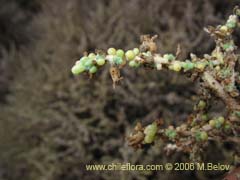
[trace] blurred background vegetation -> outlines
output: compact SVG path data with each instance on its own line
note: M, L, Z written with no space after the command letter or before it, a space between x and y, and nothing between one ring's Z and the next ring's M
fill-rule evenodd
M124 49L133 48L139 45L139 37L143 34L160 35L157 41L160 52L175 52L179 42L182 46L183 53L181 58L187 58L190 51L199 55L210 52L215 44L203 30L203 26L221 24L231 12L233 8L240 1L236 0L107 0L70 0L66 1L54 0L0 0L0 138L0 179L7 180L35 180L116 179L162 179L220 179L225 172L165 172L115 171L102 172L84 170L86 164L107 164L115 162L137 164L161 164L167 162L188 162L189 155L177 153L167 157L163 152L161 142L142 150L135 151L128 146L125 139L138 120L146 124L158 118L164 118L167 124L181 124L191 111L195 99L197 87L185 78L175 74L166 72L158 73L154 71L125 69L123 73L124 81L113 91L107 67L103 69L92 79L83 76L73 77L70 72L71 66L86 51L93 51L97 48L106 50L110 46ZM227 144L221 146L217 143L210 143L209 147L204 153L204 157L207 162L213 162L232 163L232 149L237 148ZM221 105L216 109L216 113L222 110ZM236 39L240 36L240 32L236 32Z

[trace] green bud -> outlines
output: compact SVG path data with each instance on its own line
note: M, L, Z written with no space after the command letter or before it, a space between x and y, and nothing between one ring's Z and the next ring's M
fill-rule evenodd
M204 131L202 132L200 132L200 140L202 141L206 141L208 138L208 134Z
M149 144L153 142L155 138L155 136L150 135L146 135L144 138L144 143Z
M222 123L220 121L216 120L215 128L220 129L222 125Z
M205 141L208 140L208 134L205 132L201 132L201 140Z
M158 128L157 129L157 125L155 122L151 124L146 127L144 131L145 136L144 138L144 142L147 143L152 143L154 141Z
M93 59L97 56L93 53L90 53L88 56L89 58Z
M84 72L85 69L83 65L81 64L76 64L78 65L74 65L71 70L71 72L75 75L79 74L83 72Z
M116 56L113 58L113 62L118 65L119 65L123 63L123 59L121 57L117 56Z
M224 25L220 27L220 31L224 32L225 34L227 32L229 27Z
M181 67L181 62L179 61L174 61L172 65L172 69L177 72L181 71L182 65Z
M220 116L220 118L219 116L217 120L219 121L219 123L223 124L225 120L224 117Z
M91 74L98 72L97 71L97 67L96 66L92 66L89 71Z
M163 58L168 60L171 61L175 60L175 56L172 54L165 54L163 57Z
M173 129L166 129L165 131L165 135L170 139L175 139L175 138L177 134L175 130Z
M129 60L130 61L134 59L135 58L135 54L132 50L128 50L125 54L125 55L128 61Z
M80 61L83 65L84 64L88 61L89 58L85 56L81 58Z
M216 120L213 120L213 119L209 121L209 125L212 127L215 127L216 125Z
M232 21L228 21L226 24L226 26L230 29L232 29L236 27L236 22Z
M151 55L153 54L149 51L145 52L142 53L142 54L147 57L153 56Z
M203 110L206 106L206 102L202 100L200 100L197 106L199 108L197 109Z
M133 60L129 62L129 66L132 67L138 67L139 65L140 64Z
M116 52L116 55L119 57L123 58L124 54L124 51L122 49L118 49Z
M84 64L84 65L87 69L91 68L91 67L93 64L93 60L88 58L88 59Z
M186 70L192 70L194 68L194 64L192 63L193 62L187 61L182 63L182 67Z
M206 66L206 63L202 62L197 62L195 65L196 68L202 71L203 71Z
M133 51L135 55L138 55L140 52L138 48L134 48Z
M103 58L99 58L96 60L97 64L97 65L101 66L105 64L105 59Z
M204 131L198 131L195 133L195 137L197 141L206 141L208 138L208 134Z
M108 54L111 55L115 55L116 53L116 49L114 48L109 48L107 51Z

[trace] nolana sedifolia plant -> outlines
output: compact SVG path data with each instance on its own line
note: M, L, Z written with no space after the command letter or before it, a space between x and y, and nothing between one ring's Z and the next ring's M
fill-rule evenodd
M165 145L165 150L167 154L176 151L189 152L191 160L200 160L199 155L207 145L209 140L218 140L234 142L239 144L240 126L240 54L237 54L237 46L234 44L233 35L234 30L240 26L239 20L240 18L240 9L236 6L232 15L230 15L225 24L214 27L210 26L204 29L215 41L216 46L210 54L205 54L201 57L198 57L194 54L190 54L190 58L185 60L180 60L181 48L179 45L175 54L164 54L158 53L157 46L155 42L156 36L145 35L141 36L141 45L137 48L125 51L121 49L110 48L105 52L97 49L95 53L89 53L85 52L83 57L75 63L71 70L74 75L85 73L92 77L96 74L98 70L107 64L110 65L110 73L113 83L113 88L116 88L116 84L123 79L119 71L128 65L134 69L139 68L155 69L159 71L163 69L183 74L190 78L191 80L200 84L201 93L191 113L183 124L177 127L172 126L164 127L164 119L155 120L150 124L144 127L141 123L137 123L132 133L127 138L129 145L135 148L143 148L146 144L150 144L161 140ZM212 100L217 98L224 103L227 112L220 116L210 116L209 113ZM240 152L236 152L236 156L240 156Z

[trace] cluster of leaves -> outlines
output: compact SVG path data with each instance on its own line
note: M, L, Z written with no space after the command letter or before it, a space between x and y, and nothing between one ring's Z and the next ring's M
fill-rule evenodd
M151 143L160 138L164 140L168 143L172 143L173 146L166 146L167 153L174 150L180 151L189 152L194 160L199 160L198 154L207 143L208 139L224 138L226 141L232 138L239 141L239 134L240 130L239 125L240 101L239 97L240 93L238 88L240 75L239 69L236 68L239 62L239 56L236 52L236 47L233 40L232 34L239 25L240 8L236 7L232 16L231 14L225 24L214 27L210 26L204 30L211 35L215 39L216 46L211 54L205 54L202 58L198 57L194 54L190 55L191 59L184 60L180 60L181 49L179 45L175 55L171 54L161 54L157 53L157 46L155 42L156 36L150 37L148 34L141 37L142 43L139 48L135 48L131 50L124 51L113 48L109 48L106 54L101 51L87 55L87 53L73 66L72 73L76 75L87 70L91 75L97 71L97 67L104 65L106 60L110 65L110 72L115 88L115 83L122 79L120 75L120 69L124 68L127 64L131 67L137 68L142 67L159 70L166 69L187 74L193 80L200 80L202 93L194 109L194 112L188 117L186 122L178 127L169 126L168 128L163 128L164 122L158 120L145 127L138 123L133 132L128 138L130 145L136 148L142 147L142 145ZM227 112L225 116L215 117L209 117L208 113L211 99L217 97L222 100L226 107Z

